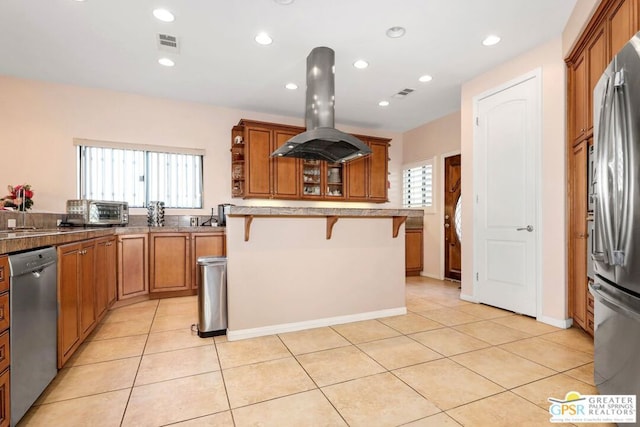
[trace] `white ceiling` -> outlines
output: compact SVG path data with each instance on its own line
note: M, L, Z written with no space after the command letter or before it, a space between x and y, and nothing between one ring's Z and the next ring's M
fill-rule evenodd
M560 34L577 0L298 0L286 7L271 0L50 0L0 0L0 74L198 102L224 107L304 118L306 56L315 46L328 46L336 52L336 123L366 128L405 131L459 109L461 83ZM177 35L181 46L178 55L166 55L157 49L156 38L158 33ZM165 7L176 15L174 23L163 23L152 17L152 9ZM391 40L384 32L392 26L404 26L407 31L403 38ZM259 31L267 31L275 41L269 46L258 45L253 38ZM503 42L493 47L481 46L481 40L488 34L498 34ZM172 68L161 67L157 62L160 56L171 56L177 64ZM390 96L406 87L416 91L400 101ZM351 64L357 59L365 59L371 64L367 70L357 70ZM433 82L421 83L416 80L423 74L433 75ZM285 90L284 84L295 81L300 87L295 91ZM386 109L376 105L384 98L392 102Z

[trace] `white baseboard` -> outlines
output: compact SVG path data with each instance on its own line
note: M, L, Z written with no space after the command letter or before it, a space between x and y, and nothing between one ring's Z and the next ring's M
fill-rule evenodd
M476 303L480 302L471 295L468 295L461 293L459 297L461 298L459 299L469 302Z
M573 319L570 318L566 319L557 319L545 316L541 316L536 319L537 320L543 323L563 329L567 329L571 327L573 323Z
M235 330L227 330L227 340L232 341L263 336L309 329L353 322L393 316L404 315L408 312L405 306L396 308L341 316L291 323L281 324L255 328Z

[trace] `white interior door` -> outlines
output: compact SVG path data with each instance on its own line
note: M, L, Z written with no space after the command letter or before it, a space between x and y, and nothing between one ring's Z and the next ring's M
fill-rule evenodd
M474 294L479 302L532 316L537 316L537 235L537 155L540 137L540 76L532 74L476 99L477 118L474 135L474 163L476 191L474 255L475 279Z

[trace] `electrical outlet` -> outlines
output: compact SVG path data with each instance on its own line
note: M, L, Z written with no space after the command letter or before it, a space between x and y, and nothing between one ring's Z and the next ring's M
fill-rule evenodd
M191 217L190 220L190 226L194 227L199 225L198 222L198 217Z
M10 228L16 228L16 219L8 219L7 222L7 227Z

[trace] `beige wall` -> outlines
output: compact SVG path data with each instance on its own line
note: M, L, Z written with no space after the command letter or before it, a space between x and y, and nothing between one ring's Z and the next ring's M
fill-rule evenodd
M463 227L465 239L462 256L463 260L462 294L473 299L473 227L474 209L473 196L475 192L473 182L473 98L481 94L540 67L542 76L542 114L541 179L540 200L542 217L538 219L541 232L542 298L542 319L560 325L567 317L566 273L565 192L565 70L562 52L562 39L558 37L464 84L462 88L461 132L462 164L463 212Z
M30 183L35 190L33 211L64 212L66 200L76 198L76 152L72 138L77 138L205 149L204 170L204 208L200 210L172 210L167 214L198 213L206 214L219 203L282 205L332 205L331 203L259 201L253 200L231 199L230 182L230 129L242 118L298 125L303 125L301 119L250 112L111 91L48 83L0 76L0 136L2 164L0 168L0 198L4 193L5 186L11 184ZM402 138L401 134L346 127L338 125L341 130L392 138L391 149L389 203L382 207L398 207L401 202L400 180L402 156ZM366 204L347 204L351 207L370 206ZM140 209L132 213L146 213Z
M434 158L434 174L435 178L434 185L435 209L424 214L424 258L422 275L441 279L443 275L443 217L444 207L443 203L444 173L443 163L445 154L451 154L460 151L460 112L458 111L407 132L403 136L403 164L409 164Z

